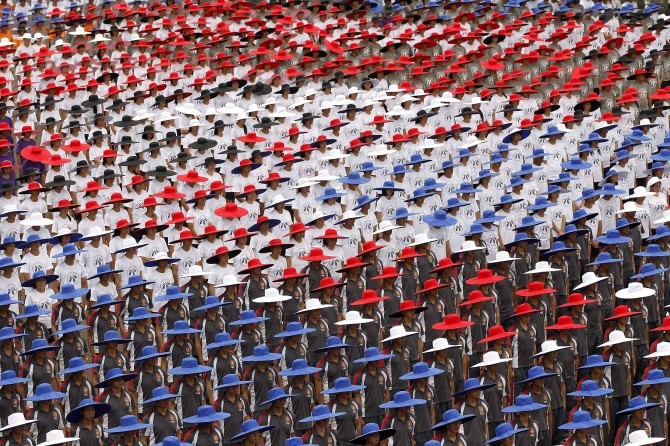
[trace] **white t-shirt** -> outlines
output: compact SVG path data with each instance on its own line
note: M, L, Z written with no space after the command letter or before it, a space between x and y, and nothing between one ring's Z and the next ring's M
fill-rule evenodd
M34 304L38 306L40 310L50 311L48 315L40 315L38 318L39 322L43 323L48 328L52 328L51 318L52 306L55 300L50 297L54 292L47 287L44 292L40 293L35 288L26 288L26 292L25 305L29 305Z

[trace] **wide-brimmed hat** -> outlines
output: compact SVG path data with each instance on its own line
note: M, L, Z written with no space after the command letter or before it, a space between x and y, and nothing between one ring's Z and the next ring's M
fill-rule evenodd
M630 338L626 337L625 333L619 330L612 330L609 334L607 342L605 342L598 346L600 348L604 348L623 343L630 342L637 340L636 338Z
M525 432L529 430L529 428L516 428L511 424L506 422L499 425L495 427L495 436L488 440L485 445L499 442L504 439L514 436L520 433Z
M546 340L541 345L541 350L530 358L535 358L546 355L546 354L563 350L569 348L568 346L559 346L555 340Z
M224 412L217 412L212 405L204 405L199 407L198 407L196 415L189 417L184 418L183 422L195 425L202 423L211 423L225 420L231 416L231 414Z
M69 423L79 423L82 419L82 411L86 408L91 408L95 409L94 419L98 418L110 412L112 408L110 404L96 402L89 398L81 400L78 406L73 409L67 414L66 419Z
M264 432L272 429L276 426L272 425L266 425L260 426L257 420L251 419L242 423L241 429L239 433L230 438L230 442L236 442L243 439L248 435L254 432ZM162 445L165 446L173 446L171 445Z
M277 353L271 353L268 347L264 345L260 345L254 347L252 355L241 358L242 362L270 362L275 361L281 359L284 355Z
M64 397L68 396L62 392L54 391L50 383L41 383L43 384L38 384L33 394L29 396L24 400L34 402L47 401L66 398Z
M572 415L572 421L559 426L558 429L565 430L572 430L589 429L609 423L605 420L592 419L591 415L589 412L582 410L576 410Z
M567 394L571 396L584 398L585 397L599 397L611 394L615 391L610 388L606 388L600 387L598 383L592 380L586 380L581 382L580 389Z
M312 298L305 300L305 307L301 310L295 313L300 314L306 313L312 311L319 310L327 308L331 308L334 306L330 304L325 304L321 303L319 299Z
M381 340L382 343L402 338L409 336L419 334L415 331L407 331L403 325L392 326L387 337Z
M137 431L149 428L153 425L146 423L140 423L135 415L126 415L120 418L120 425L113 428L108 428L107 431L111 434L115 434L127 432Z
M370 347L364 350L363 357L357 359L352 362L358 364L372 362L377 363L381 361L384 361L393 357L393 354L386 354L382 353L378 347Z
M365 444L367 438L373 435L379 435L380 441L387 439L391 437L395 434L396 430L394 429L381 429L377 423L366 423L363 427L360 435L348 441L353 444ZM474 416L470 417L474 419ZM288 444L285 446L289 446Z
M527 383L540 379L557 376L559 374L555 373L546 372L543 366L534 366L529 369L527 377L525 380L518 382L518 384Z
M136 379L138 375L134 373L130 373L124 374L120 368L113 368L106 371L105 379L101 381L94 386L97 388L108 388L111 382L117 379L121 379L126 382Z
M113 330L109 330L104 333L103 338L97 342L92 344L96 346L101 346L112 342L116 342L120 344L127 344L132 342L132 340L121 337L118 332Z
M18 413L13 413L8 416L7 420L7 424L1 428L0 427L0 432L5 432L10 430L16 427L27 425L37 421L36 419L26 419L23 412L16 412Z
M379 408L386 409L408 408L413 406L418 405L426 404L428 402L424 399L416 398L412 398L409 392L405 391L400 391L394 394L393 400L379 405Z
M312 410L312 415L301 419L300 418L299 422L304 423L310 423L322 420L330 419L340 417L346 414L343 412L336 412L332 411L330 407L326 405L316 405Z
M481 390L485 390L495 386L495 384L485 384L476 378L468 378L463 384L463 388L459 391L454 393L452 397L457 397L465 395L470 391Z
M81 440L79 437L66 437L62 430L56 430L51 430L46 433L46 437L44 442L37 444L37 446L50 446L61 445Z
M198 358L189 357L185 357L182 361L181 365L168 370L168 373L174 375L184 375L206 373L211 371L212 367L207 366L198 364Z
M499 353L496 351L488 351L483 354L482 361L477 364L471 367L486 367L499 364L506 363L512 361L512 358L501 358Z
M627 288L622 289L616 292L615 294L617 298L626 300L631 299L639 299L652 296L656 293L654 289L644 287L641 283L637 282L630 282Z
M151 394L151 398L144 400L142 404L147 405L163 400L167 400L179 398L181 397L181 395L171 394L168 388L163 386L164 387L157 387L153 388Z
M628 433L628 441L627 446L644 446L659 443L664 441L667 439L664 437L650 437L648 433L642 429Z
M533 400L531 395L518 395L514 401L514 405L509 406L502 409L502 413L508 413L531 412L549 407L546 404L536 403Z
M617 412L617 415L621 415L630 413L639 410L649 409L650 408L659 406L659 403L647 402L645 398L641 396L632 398L628 401L628 407L624 409Z

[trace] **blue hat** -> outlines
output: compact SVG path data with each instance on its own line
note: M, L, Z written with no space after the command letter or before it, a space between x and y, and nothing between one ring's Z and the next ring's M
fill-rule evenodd
M509 160L500 153L492 153L489 162L483 163L485 165L490 165L494 163L501 163Z
M410 156L410 160L407 162L403 163L403 165L408 166L410 166L419 163L427 163L431 162L431 159L425 158L419 153L415 153Z
M430 429L436 430L456 422L466 422L470 421L476 417L472 414L461 414L457 409L451 409L444 412L442 416L442 421L439 422Z
M97 278L105 274L117 274L123 272L123 270L112 270L108 264L105 264L97 266L97 270L96 274L93 275L88 278L90 280Z
M37 338L32 341L31 348L30 349L19 354L26 356L34 353L37 351L53 351L60 350L61 346L50 345L45 339L41 338Z
M592 355L587 357L586 364L579 367L579 369L588 369L598 367L604 367L613 365L617 365L613 362L604 361L601 355Z
M61 329L53 333L53 335L62 335L68 333L76 332L90 328L88 325L79 325L73 318L69 318L62 321L61 325Z
M579 181L580 179L581 178L571 176L568 172L561 172L556 179L550 181L549 183L553 185L554 184L559 184L565 182L575 181Z
M522 242L526 242L530 244L540 243L538 242L540 241L536 238L529 237L525 232L521 232L516 234L514 239L513 241L506 244L505 245L506 248L510 248L517 245Z
M595 261L588 264L586 265L590 266L594 266L606 264L622 263L623 259L612 258L611 254L607 252L599 253Z
M52 294L50 297L53 299L62 300L67 300L82 297L87 294L89 290L86 288L75 288L73 284L65 283L61 284L59 293Z
M591 163L583 161L579 158L573 158L566 162L561 163L561 167L566 170L570 171L575 170L585 170L590 168L594 165Z
M366 205L374 202L378 200L380 198L378 197L368 197L370 196L364 194L357 198L356 205L353 209L354 211L359 209Z
M263 322L267 321L270 318L264 317L256 316L256 312L252 310L244 310L241 314L239 320L230 322L229 323L230 326L238 326Z
M619 230L623 228L633 228L638 226L642 223L636 220L629 221L629 220L625 218L621 218L616 221L615 227Z
M324 194L320 196L315 198L316 200L320 201L324 201L333 198L338 198L346 196L346 194L344 193L338 193L335 188L329 187L327 187L324 192Z
M429 191L423 187L422 187L413 191L413 192L410 197L404 200L404 202L413 202L421 198L425 198L430 197L436 195L436 192Z
M572 418L572 422L569 422L558 427L559 429L564 430L569 430L588 429L602 425L607 424L607 420L596 420L592 419L590 413L582 410L577 410L579 411L574 412Z
M522 163L520 170L515 172L512 174L514 177L518 177L537 172L543 170L543 168L533 166L532 164L524 163L523 165Z
M666 257L670 256L670 253L662 250L658 244L648 244L646 250L647 251L642 251L634 254L635 256L650 257Z
M528 373L528 377L524 380L519 382L519 384L524 383L528 383L535 380L540 379L556 376L559 374L555 373L551 373L545 372L544 367L540 366L534 366L529 369Z
M303 418L298 422L304 423L313 422L339 417L346 414L343 412L331 412L330 408L326 405L318 405L313 408L311 416Z
M476 154L472 152L467 148L460 148L458 154L452 158L457 159L468 158L476 155Z
M379 187L373 188L373 190L379 191L390 190L400 192L404 192L404 189L396 187L394 182L392 181L386 181Z
M607 231L606 235L602 236L596 238L596 241L603 244L618 244L627 243L631 241L630 237L621 236L619 231L615 229Z
M216 334L214 342L206 345L206 349L213 349L222 347L235 345L243 343L245 341L238 339L232 339L229 333L225 332Z
M147 405L153 403L163 400L175 399L181 397L181 395L171 394L167 387L156 387L152 389L151 398L143 401L143 405Z
M44 244L51 240L49 239L44 239L40 238L39 234L32 234L27 237L26 241L17 241L15 246L19 249L28 249L32 243L37 242L41 244Z
M540 193L540 195L546 196L550 195L554 193L566 193L569 191L566 189L564 189L556 185L550 185L547 189L547 190Z
M47 284L49 284L59 279L58 275L52 274L47 274L43 271L39 270L34 272L31 278L21 283L23 287L34 287L35 282L37 279L44 278Z
M209 405L204 405L199 407L197 411L197 415L185 418L184 418L183 422L190 424L209 423L225 420L231 416L231 414L224 412L216 412L213 406Z
M263 432L271 429L275 427L274 425L270 425L260 426L257 420L252 419L246 421L242 423L241 430L239 433L230 438L230 442L235 442L244 438L251 433L256 432ZM171 445L162 445L165 446L173 446ZM193 446L189 444L188 446Z
M89 306L89 309L95 309L100 308L104 306L111 305L118 305L124 303L124 302L117 300L113 299L110 294L105 293L98 296L95 304Z
M596 212L589 212L584 208L579 208L578 210L574 212L572 220L566 222L566 227L569 225L573 225L579 220L583 219L588 220L593 218L597 216L599 214Z
M486 390L496 385L494 384L485 384L481 383L479 379L475 378L470 378L465 381L463 385L463 389L453 394L454 397L464 395L471 391L478 390Z
M589 233L589 229L579 229L573 224L571 223L566 225L562 234L555 238L557 240L564 240L569 235L574 234L578 236L580 236L585 235Z
M108 428L107 432L111 434L128 432L135 431L152 427L152 424L142 423L138 421L136 415L126 415L121 417L119 426L112 428Z
M547 138L551 136L554 136L563 135L567 133L566 131L560 129L556 126L548 126L547 130L545 134L539 136L539 138Z
M439 375L445 372L443 369L429 367L427 363L423 362L418 362L413 365L412 371L399 377L403 380L414 380Z
M98 418L110 412L112 408L111 405L104 403L98 403L93 400L88 398L82 400L77 407L73 409L67 414L66 419L69 423L77 423L81 422L82 418L82 413L83 409L90 407L95 408L95 413L93 419Z
M602 194L601 193L592 189L585 189L583 190L582 191L582 195L576 199L574 200L576 201L580 201L598 197Z
M208 366L198 364L198 358L187 357L182 360L180 367L174 367L167 372L173 375L194 375L198 373L204 373L211 372L212 368Z
M17 304L21 303L17 300L11 299L10 295L7 293L0 293L0 306L7 306Z
M457 219L449 215L443 209L439 209L432 214L424 216L423 222L431 226L438 227L447 227L456 225L459 221Z
M663 225L656 227L654 235L648 237L647 241L653 241L666 237L670 237L670 228L664 225Z
M317 353L325 352L332 349L348 348L353 346L345 344L339 336L331 336L327 338L325 346L313 350Z
M274 387L268 391L268 399L257 406L263 406L280 399L294 397L299 395L291 394L286 394L284 387Z
M41 401L46 401L65 398L67 396L65 393L54 391L50 383L42 383L37 386L33 395L29 396L24 400L29 401L37 402Z
M12 236L8 236L3 239L2 238L2 243L0 245L0 249L6 249L6 245L11 244L17 244L17 240Z
M241 358L242 362L270 362L278 360L284 357L283 355L278 353L271 353L266 345L258 345L254 347L252 355Z
M644 263L640 268L638 273L630 277L632 279L639 279L656 275L661 274L668 271L668 268L657 268L651 263Z
M369 347L364 351L364 355L360 358L353 361L354 364L364 363L371 362L377 362L389 359L393 357L393 354L382 354L378 347Z
M454 168L455 166L453 160L444 160L441 165L440 169L437 169L438 173L441 170L445 170L449 168Z
M68 366L62 370L58 372L59 375L63 375L75 373L92 369L97 368L101 365L100 364L94 363L86 363L82 357L72 357L68 362Z
M166 256L162 256L160 257L148 260L143 263L145 267L156 267L160 261L164 261L170 264L178 263L181 260L177 258L171 258ZM214 196L210 196L208 197L212 197ZM137 277L139 276L134 276Z
M10 267L18 267L26 264L22 262L16 262L10 257L5 257L1 259L0 260L0 269L2 269Z
M149 345L142 348L139 355L133 361L136 362L154 358L169 356L171 352L158 352L157 348L153 345Z
M126 289L130 288L134 286L142 286L151 284L155 283L152 281L148 281L144 280L141 276L137 275L132 275L134 276L129 276L127 284L120 287L120 289ZM154 300L156 300L155 297ZM169 299L164 299L167 300Z
M591 142L595 142L600 143L607 142L608 140L607 138L603 138L596 132L591 132L588 136L588 138L580 141L580 143L584 143L587 144Z
M403 207L398 207L396 210L395 214L393 217L389 218L389 220L394 221L403 218L408 218L412 216L419 215L416 213L412 213L407 210L407 208Z
M604 184L603 188L598 191L599 195L606 196L622 195L626 193L624 190L615 188L615 185L612 183L608 183Z
M304 358L297 358L293 360L290 368L278 371L280 376L302 376L311 374L316 373L322 371L322 369L317 367L313 367L309 366Z
M199 307L193 309L192 311L206 311L210 309L215 308L221 307L227 305L231 305L233 301L225 301L219 300L218 296L207 296L203 305Z
M269 228L273 228L279 225L282 222L278 219L271 218L260 222L255 223L248 228L249 233L250 232L258 232L259 230L260 224L264 223L268 223Z
M161 316L157 313L150 313L147 308L142 306L139 306L133 309L132 315L123 320L127 322L135 321L143 319L153 319Z
M519 433L524 432L529 430L529 428L515 428L509 423L505 422L495 427L495 436L486 442L485 444L489 444L497 442L509 437L517 435Z
M162 442L155 445L156 446L192 446L192 443L182 442L177 437L173 436L169 436L164 438Z
M22 333L16 333L13 328L14 327L3 327L0 331L0 341L2 341L14 339L26 336L26 334Z
M651 138L644 135L641 129L639 129L635 128L632 132L631 134L624 136L628 139L632 141L640 142L644 142L651 141Z
M188 321L182 320L175 321L172 329L165 330L161 333L169 335L178 335L182 334L186 335L193 334L200 334L201 330L199 329L191 328Z
M659 369L651 369L647 374L647 378L633 385L637 386L652 385L659 384L663 384L670 383L670 377L665 377L663 370Z
M412 399L410 393L406 391L400 391L395 394L393 400L379 405L379 408L386 409L393 409L409 407L416 405L426 404L428 402L424 399L415 398L417 399Z
M80 250L72 243L67 243L67 244L63 246L63 251L52 256L52 258L57 258L64 257L69 255L73 255L85 252L87 252L87 250Z
M530 136L531 132L529 129L525 129L517 128L513 130L503 138L502 142L506 144L508 144L512 142L512 138L514 134L519 133L520 133L521 137L521 140L523 140ZM500 150L500 147L497 149Z
M481 234L485 232L489 232L493 230L484 228L481 224L474 222L470 227L470 229L462 234L464 236L471 236L477 234Z
M546 197L542 196L538 196L535 200L535 203L526 207L527 210L532 211L536 211L549 208L550 207L557 206L557 204L555 203L549 202Z
M33 317L37 317L43 315L50 315L53 313L48 310L40 310L38 306L34 304L24 306L24 313L15 316L15 319L23 319Z
M219 385L215 386L212 390L217 390L234 386L241 385L247 385L252 381L246 381L240 380L238 375L235 373L231 374L228 374L223 377Z
M651 159L654 161L659 161L665 163L670 161L670 150L666 148L662 148L658 153L654 154L651 155ZM659 147L664 146L670 147L670 139L666 139L665 143L659 144Z
M557 253L566 253L573 252L577 251L577 248L573 248L567 247L563 241L558 241L557 239L548 251L542 253L541 258L546 259Z
M109 387L110 382L117 379L121 379L125 382L127 382L137 378L138 374L132 373L124 374L120 368L113 368L106 371L105 379L101 381L93 387L100 388L105 388Z
M387 175L396 175L405 174L413 172L411 169L407 169L405 166L413 163L408 163L404 165L402 164L393 166L393 170Z
M99 346L104 345L111 342L116 342L122 344L130 343L133 342L129 339L126 339L120 336L118 332L113 330L111 330L104 333L103 339L97 342L93 343L94 346ZM176 321L179 322L184 322L182 321Z
M514 204L520 202L524 201L523 200L522 198L514 198L509 194L503 194L500 198L499 202L493 204L494 207L501 207L507 204Z
M514 405L503 408L501 412L506 413L531 412L533 411L543 409L548 407L548 405L534 402L531 395L518 395L514 401Z
M531 180L527 180L522 178L518 176L515 176L510 179L510 183L503 189L513 189L514 187L521 186L527 183Z
M464 182L460 184L459 188L452 191L451 190L451 194L473 194L477 193L482 192L482 189L479 189L473 188L472 184L468 182Z
M172 285L174 286L169 286L166 290L166 294L154 297L153 301L167 301L175 299L182 299L193 296L189 293L181 292L180 287Z
M581 386L579 390L568 393L568 395L578 397L598 397L608 395L614 392L614 390L610 388L601 388L598 383L592 380L586 380L581 383Z
M537 148L533 150L531 155L526 157L526 159L546 158L547 157L551 156L554 154L545 151L544 148Z
M456 197L453 197L448 199L446 205L441 209L447 210L460 207L469 206L471 203L464 201L463 201Z
M359 185L368 183L371 180L368 178L361 177L359 171L353 171L347 175L338 179L337 181L345 184L354 185Z
M369 161L365 161L367 162L363 162L357 172L372 172L377 170L381 170L384 168L375 166L373 162Z
M345 392L356 392L362 390L367 387L363 385L353 385L349 377L340 377L335 380L332 387L321 392L323 394L335 394Z
M361 435L358 436L350 440L349 442L355 444L365 444L366 438L372 435L379 434L380 436L380 441L389 438L395 434L395 429L381 429L377 423L368 423L363 426Z
M26 378L17 377L15 370L8 370L0 373L0 387L8 385L11 385L27 383L30 379Z
M485 224L494 223L505 219L505 217L496 215L495 211L488 209L483 212L481 218L474 221L475 224Z
M315 444L305 444L303 441L302 437L290 437L285 440L285 442L284 446L319 446Z
M447 183L439 183L432 177L428 177L424 179L423 189L428 191L433 190L440 189L447 185L445 184Z

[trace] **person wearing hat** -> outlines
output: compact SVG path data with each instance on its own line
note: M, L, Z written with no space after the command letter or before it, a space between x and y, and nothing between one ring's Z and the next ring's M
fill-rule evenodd
M220 426L221 422L231 417L231 414L223 412L216 412L213 406L209 405L202 405L197 408L197 414L183 419L185 426L192 426L184 435L184 439L188 443L195 445L214 445L223 446L223 430Z
M608 376L612 387L614 391L609 398L609 404L612 420L616 420L615 426L620 426L620 422L623 422L622 417L615 415L624 408L627 401L632 395L632 378L635 374L634 365L633 354L626 350L623 344L629 344L633 338L626 337L625 333L618 330L614 330L609 333L607 342L601 345L605 350L602 356L603 360L611 364ZM611 431L612 437L615 433Z
M519 384L528 383L527 388L521 392L521 395L529 395L534 403L546 405L545 409L539 409L532 414L533 420L539 425L538 434L538 443L542 445L550 445L554 430L553 412L549 408L552 396L550 390L545 387L545 378L556 377L555 373L547 373L542 366L534 366L529 369L527 378Z
M439 444L460 445L458 444L466 445L467 443L463 433L463 425L475 419L475 415L471 414L466 415L461 413L455 409L449 409L444 412L440 421L431 428L437 433L432 439L424 444L431 444L435 443Z
M646 288L641 283L635 282L630 282L627 288L617 291L615 296L619 299L628 301L627 305L630 311L635 313L630 316L629 320L633 333L633 357L635 361L633 365L634 372L633 379L637 380L641 379L643 373L648 364L646 356L649 352L649 323L648 321L649 311L645 303L645 299L652 297L651 303L656 306L658 297L654 288Z
M539 424L533 419L533 412L547 408L547 404L535 403L530 395L520 395L515 398L514 404L502 409L502 413L506 413L514 414L515 423L514 427L518 429L527 429L525 432L519 433L515 439L515 444L519 446L538 445Z
M421 362L417 362L413 367L412 372L399 377L410 382L410 387L408 388L411 398L420 400L422 399L427 401L427 403L414 408L414 413L416 420L414 438L418 444L427 442L432 436L432 427L436 422L435 406L433 400L436 395L434 386L428 382L444 372L443 369L430 367L427 363Z
M19 277L22 282L29 280L31 272L42 271L49 274L53 272L53 269L51 261L47 253L46 249L41 249L40 247L46 240L41 239L39 235L33 234L28 236L26 242L22 242L18 248L26 248L29 250L21 257L21 262L25 264L20 267L19 273Z
M157 311L160 315L159 321L161 326L161 332L173 328L177 321L186 321L190 320L189 310L187 304L184 299L191 296L190 294L181 292L179 286L171 285L166 289L165 294L157 296L153 296L154 305L162 305L158 302L168 301ZM138 275L137 280L132 284L139 283L135 288L140 288L142 280Z
M150 424L139 422L135 415L126 415L120 418L120 425L106 429L106 433L109 439L115 439L113 444L116 446L133 446L137 445L140 431L151 427Z
M240 431L243 421L251 418L249 401L242 391L242 386L246 386L250 381L241 381L236 373L226 375L221 379L221 383L214 388L214 392L218 392L219 396L214 405L216 411L232 414L225 420L223 426L224 442L228 442L236 433Z
M356 363L364 364L364 368L355 375L353 380L355 385L364 386L361 408L363 420L367 423L381 423L385 415L385 411L379 406L384 402L389 401L390 395L391 382L387 366L383 363L394 356L390 354L384 354L376 347L370 347L365 350L363 357L357 360Z
M274 362L282 358L281 354L275 353L271 353L265 344L253 347L253 354L242 357L242 363L252 363L252 365L245 369L242 375L242 379L249 382L248 388L249 394L249 409L256 420L262 412L262 402L267 400L269 391L279 385L279 378L277 370L275 369Z
M33 408L27 411L26 418L35 420L35 424L31 425L31 431L34 439L39 443L45 441L48 431L55 429L62 429L64 424L64 417L60 400L66 396L63 392L54 391L52 385L48 383L42 383L35 387L35 391L25 400L33 404Z
M258 421L259 425L274 426L273 430L268 432L265 436L267 441L271 444L280 444L285 443L286 439L294 435L294 428L295 416L287 406L287 400L292 399L297 395L291 394L287 394L283 387L277 387L272 389L268 393L268 399L259 405L262 407L269 407L258 416ZM306 423L312 420L299 420Z
M415 399L406 391L398 391L391 400L379 406L384 409L390 409L388 414L384 419L381 425L382 429L394 429L395 433L393 436L393 444L398 445L411 446L415 444L414 431L416 424L416 419L411 409L414 406L422 405L428 402L424 399Z
M585 380L580 383L580 388L569 395L578 398L568 417L568 421L573 421L574 415L577 411L585 411L589 413L592 419L601 420L609 420L609 408L606 409L606 396L612 393L612 389L600 387L597 382L590 380ZM609 439L609 427L607 423L592 429L592 433L597 437L602 445Z
M617 423L616 426L619 426L613 439L612 444L616 446L622 446L629 443L630 435L636 431L641 430L651 433L653 428L646 415L648 409L656 407L658 403L649 403L645 401L644 397L639 396L629 399L627 407L615 413L621 418L621 423Z
M662 370L655 369L649 371L644 380L633 384L637 387L641 387L641 394L645 399L647 403L659 404L658 406L647 409L647 418L652 425L652 430L651 435L658 437L665 437L668 427L667 413L664 409L667 404L668 398L664 391L664 386L670 383L670 378L665 376Z
M460 291L461 287L460 282L454 272L454 268L460 266L460 263L455 263L448 257L439 260L438 265L431 271L434 275L439 285L445 285L438 288L438 297L445 305L443 310L445 314L455 314L460 303Z
M381 429L377 423L367 423L362 427L360 435L350 440L350 443L357 445L374 446L378 446L386 440L395 434L395 429Z
M26 394L30 395L35 388L40 384L48 384L56 387L60 385L60 381L56 375L57 367L56 363L49 353L61 349L59 347L48 344L43 338L37 338L32 343L29 349L19 354L25 358L19 370L18 375L29 380L26 389Z
M161 442L166 438L172 436L182 436L182 421L175 410L170 407L171 402L179 397L179 395L171 394L168 388L159 386L154 388L151 393L151 398L144 400L144 415L141 422L149 426L140 431L140 437L144 444L157 444Z
M154 304L146 290L146 286L151 284L152 282L144 280L141 276L130 276L127 281L127 283L118 288L124 303L120 311L120 314L127 318L132 316L134 313L136 308L154 308ZM156 327L158 329L162 327L157 322ZM123 294L124 289L130 290L127 293ZM125 328L129 328L127 324ZM125 321L126 323L131 321Z
M111 307L122 304L122 301L114 300L110 294L103 294L98 297L97 302L88 308L90 314L87 320L87 324L91 329L88 333L88 343L92 345L101 340L106 332L112 330L119 330L122 326L121 321L117 314L111 310Z
M34 420L26 419L23 412L14 412L8 414L7 419L3 422L3 426L0 431L5 437L7 445L18 446L30 444L31 445L36 444L31 431L27 426L35 422ZM82 443L83 446L86 443Z
M508 391L509 391L507 378L505 369L501 370L498 366L510 362L512 358L501 358L497 352L491 351L484 354L480 363L474 365L473 367L481 370L481 374L479 378L481 383L488 386L492 384L494 385L483 390L483 397L488 406L488 422L490 431L494 431L504 420L504 416L501 410L503 406L506 406L509 399Z
M599 444L599 439L597 435L597 428L607 423L607 420L597 419L592 419L591 415L588 411L578 410L573 413L572 420L569 422L558 426L558 429L563 430L573 431L572 435L570 435L565 444L569 445L578 444Z
M481 384L477 378L470 378L465 381L461 390L453 394L454 399L459 402L453 407L463 415L474 415L473 421L464 425L463 434L466 440L466 444L482 444L486 442L488 437L488 406L481 394L482 390L494 386L487 384Z
M511 354L513 359L512 364L514 371L514 376L517 380L520 378L526 379L528 371L533 365L532 357L536 352L538 336L538 332L536 327L532 320L532 315L539 311L532 308L530 304L526 303L522 303L516 307L515 312L511 317L516 321L508 329L516 334L512 338L512 350ZM515 396L519 395L523 389L523 386L515 386L514 387ZM529 289L533 288L529 283Z

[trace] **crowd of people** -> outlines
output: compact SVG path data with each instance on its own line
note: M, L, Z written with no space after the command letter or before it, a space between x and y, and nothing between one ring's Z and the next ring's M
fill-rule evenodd
M0 0L0 441L6 446L224 446L484 446L619 446L668 445L670 411L670 20L661 5L586 0L312 1L75 1Z

